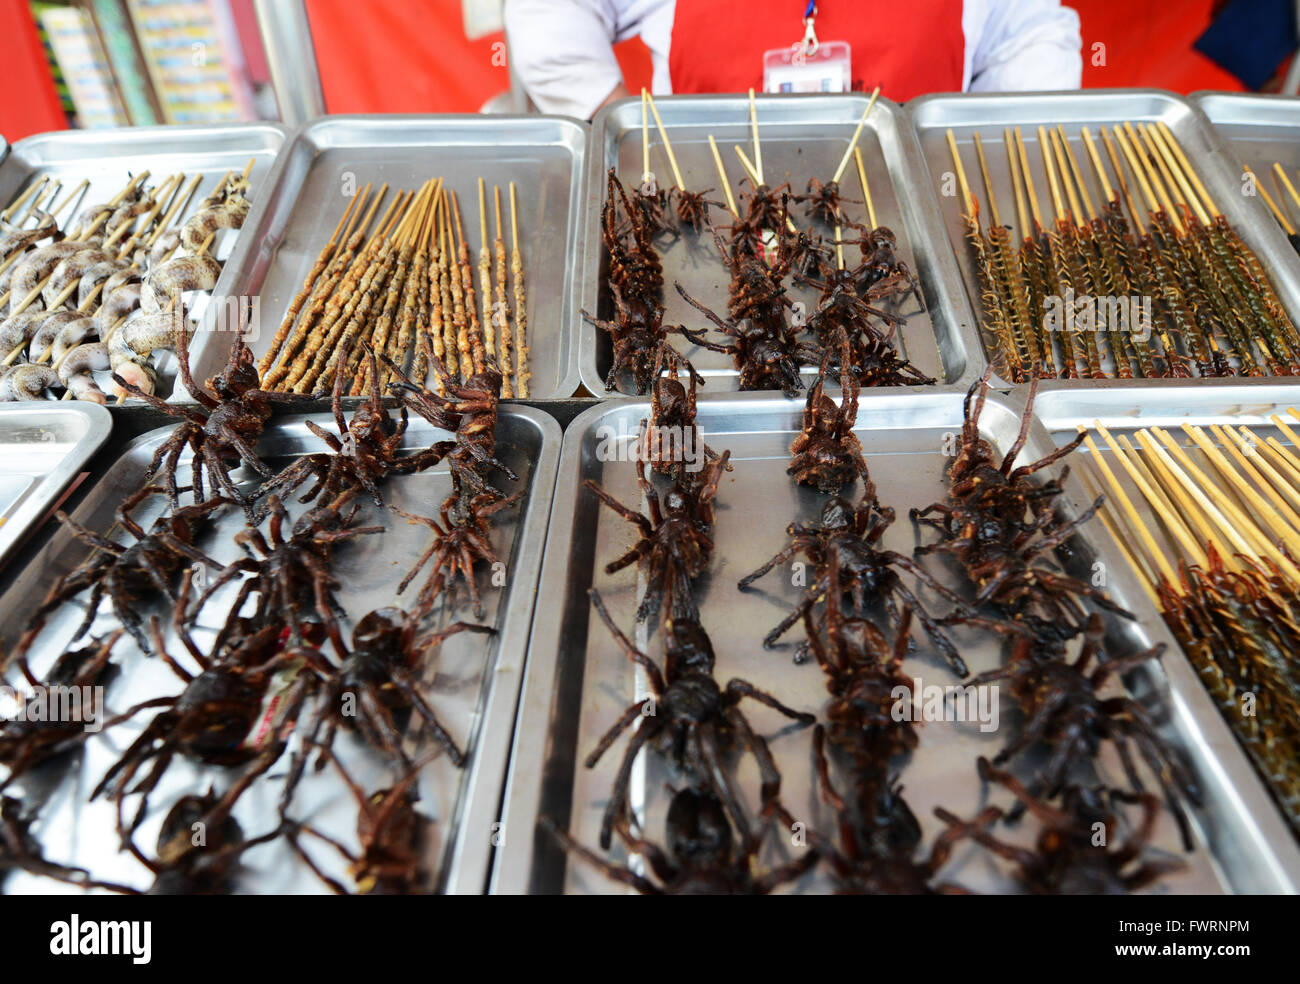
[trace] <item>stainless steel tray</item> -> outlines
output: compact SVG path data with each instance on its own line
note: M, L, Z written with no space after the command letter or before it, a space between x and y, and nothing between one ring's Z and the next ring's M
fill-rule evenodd
M1273 438L1290 447L1290 439L1269 421L1274 414L1291 423L1287 408L1300 404L1300 390L1293 385L1275 384L1271 386L1218 387L1208 391L1180 387L1152 390L1133 386L1096 393L1074 394L1065 400L1060 393L1047 394L1040 402L1039 418L1058 443L1073 435L1080 424L1092 429L1097 420L1118 436L1153 426L1164 427L1184 447L1186 454L1210 475L1216 471L1203 452L1180 430L1183 423L1203 427L1215 424L1233 424L1248 426L1263 439ZM1155 529L1155 516L1123 468L1116 463L1112 453L1100 439L1096 441L1144 522ZM1109 486L1096 468L1090 466L1095 488L1108 490ZM1282 843L1290 831L1285 829L1270 836ZM1092 455L1084 448L1085 461ZM1294 838L1286 843L1295 846ZM1261 814L1260 819L1273 820Z
M974 267L964 235L961 200L953 178L951 195L940 194L940 180L954 169L945 134L952 128L973 193L979 198L987 221L986 195L975 156L972 132L980 132L1003 223L1012 227L1013 241L1021 241L1008 165L1002 141L1003 127L1021 126L1041 208L1049 216L1051 205L1037 140L1036 127L1063 124L1095 205L1105 200L1080 135L1080 126L1088 125L1097 141L1097 125L1126 121L1163 121L1169 126L1219 208L1244 241L1258 255L1272 279L1275 290L1293 320L1300 318L1300 263L1264 203L1241 195L1240 169L1224 141L1200 111L1181 96L1154 88L1071 92L931 95L909 102L905 111L917 132L926 170L920 176L939 205L951 250L956 254L968 299L977 313L982 312ZM1044 380L1042 390L1106 388L1119 380ZM1235 384L1238 378L1197 380L1207 385ZM1156 378L1145 382L1161 386L1170 382ZM1115 178L1102 154L1113 186Z
M443 724L469 754L465 768L457 769L442 755L425 767L419 783L419 813L431 818L426 866L438 888L449 893L481 893L485 886L522 673L543 540L555 479L561 431L552 418L533 407L509 406L499 412L498 451L521 479L505 489L527 491L517 508L497 514L491 539L508 572L499 591L480 570L479 584L494 636L466 633L450 638L432 661L424 692ZM84 802L89 791L140 730L133 722L89 741L85 754L46 786L29 776L19 780L31 797L45 803L36 832L48 856L87 867L102 878L147 886L144 868L119 851L110 804ZM365 496L358 523L387 525L387 533L359 538L337 553L333 570L343 586L338 595L350 617L344 634L364 612L412 600L394 595L398 582L429 544L431 533L377 509ZM61 529L0 598L4 643L12 643L28 612L56 578L83 560L87 549ZM138 438L88 495L72 518L96 530L110 528L117 504L140 486L154 450L170 431L163 428ZM331 768L300 785L294 815L355 846L356 803ZM321 892L323 886L281 840L248 852L239 889L272 894ZM177 692L177 681L160 660L144 658L125 636L114 653L122 674L107 687L106 703L115 712L151 696ZM162 779L136 843L151 853L160 822L177 795L228 784L237 771L200 766L178 756ZM443 466L421 474L393 478L384 485L389 502L410 512L432 515L451 489L450 476ZM309 420L331 429L325 414L275 418L258 447L269 463L282 464L322 446L305 426ZM241 799L235 814L249 837L273 828L286 756ZM357 781L369 791L392 784L396 771L352 736L341 733L335 747ZM34 650L36 672L46 669L82 613L76 606L63 606ZM227 511L198 544L219 562L228 562L241 554L231 538L242 525L242 513ZM195 636L200 646L209 645L234 597L224 588L205 610ZM417 417L407 431L407 445L414 448L447 436ZM352 884L332 849L312 843L312 855L345 884ZM5 887L10 891L60 891L63 887L15 873ZM105 607L91 629L104 634L117 624ZM475 620L464 603L444 618ZM181 647L168 633L168 651L178 655ZM153 516L142 509L137 518L146 527ZM293 517L308 507L288 502Z
M33 179L48 175L63 182L65 193L85 178L91 183L72 209L102 201L119 191L131 175L148 169L156 180L180 170L190 177L201 174L205 177L190 202L190 212L228 170L242 172L250 157L254 159L248 195L253 204L244 229L256 223L259 205L276 156L290 131L277 123L145 127L87 131L63 131L37 135L18 141L0 167L0 201L8 201ZM196 296L191 311L196 322L203 318L211 297L230 296L232 275L229 261L240 239L250 238L243 231L221 235L214 256L226 266L208 298ZM159 371L158 394L166 398L175 385L175 359L166 352L156 357ZM60 219L68 221L68 211Z
M1296 170L1300 165L1300 97L1267 94L1202 91L1188 97L1207 117L1226 142L1236 164L1239 194L1242 188L1240 163L1249 165L1268 192L1294 223L1300 216L1285 189L1280 186L1272 169L1274 161L1282 164L1293 184L1297 181Z
M924 312L913 298L896 310L908 320L900 332L903 350L915 365L941 384L964 385L984 370L973 311L961 290L955 260L943 246L942 224L931 199L918 187L919 147L898 106L886 99L878 99L858 140L878 221L898 234L899 254L919 278L927 306ZM868 96L854 95L759 95L757 105L765 178L772 187L788 181L794 194L803 194L809 179L830 180L868 103ZM627 186L637 187L642 169L641 114L639 99L619 101L601 110L594 119L586 201L586 250L583 261L581 307L603 319L613 313L599 221L608 168L613 167ZM714 135L737 198L743 170L731 146L738 143L752 159L748 101L743 96L683 96L655 100L689 190L716 189L709 199L725 200L707 139ZM689 235L677 240L662 235L656 242L665 268L665 323L711 328L702 316L679 297L672 284L678 280L698 300L725 315L729 279L710 237ZM573 312L580 339L582 383L594 396L608 397L604 382L613 357L608 336ZM737 389L737 372L730 356L681 347L709 383L708 393ZM651 119L651 166L661 187L671 187L673 178ZM855 169L851 164L840 181L845 199L863 200ZM814 307L817 292L791 287L790 297ZM846 204L847 215L865 222L865 204ZM713 221L721 226L731 218L725 206L711 209ZM792 204L792 214L800 228L807 226L802 205ZM857 249L845 246L846 263L856 259ZM820 229L833 240L834 229Z
M0 568L5 565L11 555L48 511L56 505L60 496L109 436L112 428L111 414L98 404L68 403L27 403L0 405Z
M639 581L633 568L608 577L603 567L633 542L628 525L581 488L589 477L634 508L640 502L628 442L646 410L645 402L619 401L591 409L572 422L566 436L507 788L502 846L492 876L493 892L610 892L616 888L580 860L566 859L537 825L539 815L550 815L593 848L622 742L591 771L580 764L601 734L641 689L636 675L590 607L587 590L597 586L618 625L643 647L644 633L631 636ZM771 573L750 592L739 592L735 583L783 547L787 522L814 521L824 497L794 485L785 471L802 404L781 400L701 399L698 424L714 450L731 449L734 469L719 492L714 561L698 587L703 620L718 653L718 680L741 676L794 707L822 715L827 697L824 678L814 663L793 665L790 645L768 652L760 642L800 595L789 574ZM1176 646L1158 667L1128 681L1173 742L1185 750L1206 793L1207 807L1192 815L1199 843L1184 872L1165 879L1158 891L1185 893L1291 891L1300 883L1300 855L1260 784ZM934 536L909 522L906 509L943 499L945 449L962 425L961 394L863 393L857 428L882 503L897 508L899 518L884 536L884 546L905 553ZM900 775L929 845L942 827L932 814L937 804L970 818L985 804L974 760L999 750L1020 725L1008 697L1002 700L1000 731L985 734L969 724L927 723L920 730L921 745ZM812 790L810 736L773 712L749 704L745 712L771 743L783 776L782 798L793 814L821 830L829 826ZM1121 563L1112 563L1103 529L1085 527L1077 561L1089 575L1093 545L1113 573L1107 589L1140 617L1135 626L1110 624L1117 651L1173 640ZM960 846L941 877L978 891L1010 891L1008 874L977 847ZM634 773L633 802L649 804L643 827L656 842L662 839L666 770L654 759ZM999 450L1010 446L1018 430L1022 407L993 393L981 421L984 434ZM999 646L985 635L962 629L953 636L974 674L1000 664ZM904 669L928 685L954 682L922 635ZM1154 844L1180 855L1173 821L1163 812ZM1035 426L1023 459L1030 460L1052 448L1046 432ZM739 776L754 808L758 783L747 758ZM951 568L927 557L925 566L950 585L960 580ZM1032 842L1033 824L1001 829L1020 843ZM821 874L798 884L798 891L825 891ZM1107 778L1123 783L1114 758L1102 757ZM921 598L941 614L949 607L925 591ZM1082 493L1069 487L1076 508ZM989 794L1006 807L1001 790Z
M417 188L428 178L442 176L460 198L464 227L473 255L477 257L478 230L477 179L505 187L513 180L518 185L520 235L527 289L532 399L565 398L577 389L577 352L570 325L577 319L576 285L582 240L581 203L588 125L564 117L438 116L326 116L300 128L284 156L284 164L267 196L268 208L250 219L247 236L232 258L227 296L260 297L260 332L248 342L255 355L261 356L354 192L369 182L390 184L389 201L399 188ZM192 350L195 379L204 379L225 364L231 341L229 333L201 330ZM503 220L509 222L508 201Z

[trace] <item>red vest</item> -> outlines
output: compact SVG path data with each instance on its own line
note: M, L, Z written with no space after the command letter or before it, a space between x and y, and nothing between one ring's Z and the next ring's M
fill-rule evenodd
M882 94L897 102L930 92L960 91L963 78L965 44L961 0L823 0L815 20L817 37L823 41L845 41L851 45L853 90L868 91L880 84ZM806 5L802 0L746 0L737 4L712 0L677 0L669 54L669 68L673 93L744 93L750 88L762 91L764 51L788 47L803 37L802 15Z

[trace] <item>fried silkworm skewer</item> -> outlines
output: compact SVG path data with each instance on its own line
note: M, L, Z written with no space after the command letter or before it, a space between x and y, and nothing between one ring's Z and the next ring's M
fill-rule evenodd
M372 300L371 288L391 251L390 229L400 219L409 203L406 192L400 193L388 224L381 227L371 239L358 262L354 263L341 282L337 300L333 299L326 309L327 316L315 331L295 363L285 382L287 387L296 393L307 393L327 361L329 354L363 302L368 306Z
M513 181L510 185L512 244L511 269L515 307L516 372L517 376L516 395L520 398L528 398L531 372L528 368L528 356L526 300L526 288L522 261L519 246L516 188Z
M485 184L484 179L480 176L478 183L480 214L480 226L479 275L482 306L482 325L483 341L486 357L490 359L498 360L494 321L492 315L492 280L491 253L488 241Z
M413 339L427 329L426 321L429 313L429 256L428 247L441 189L442 179L437 179L426 202L414 234L415 245L414 265L404 287L398 332L387 339L386 357L392 363L405 368ZM365 390L367 374L363 365L359 370L353 385L353 395L361 395ZM384 365L375 368L381 375L381 385L393 379L391 371Z
M355 275L353 261L363 244L376 212L387 192L387 184L381 187L355 232L351 232L352 221L345 233L344 249L335 255L326 270L324 278L318 289L309 300L306 312L300 318L296 328L281 352L279 360L264 378L263 385L267 390L276 390L296 366L302 345L311 335L312 326L322 317L328 318L330 313L345 302L346 297L339 285ZM380 222L380 229L386 225L393 211L401 202L403 196L399 195L388 207ZM359 207L354 213L354 220L362 214ZM361 252L363 257L369 253L369 248Z
M510 309L507 297L507 255L502 233L501 191L499 186L494 185L495 223L496 234L494 244L496 271L494 317L500 330L500 367L502 375L502 398L511 398L515 397L511 354Z
M482 372L486 364L486 355L483 332L479 320L468 241L464 237L457 197L454 192L452 196L453 212L455 218L461 279L464 293L468 327L468 349L461 347L461 364L462 374L466 380L473 374Z
M300 291L291 302L281 323L267 350L258 364L259 373L265 375L274 363L285 340L288 336L303 306L314 294L319 281L331 264L342 232L344 243L349 235L343 232L346 223L350 229L349 217L359 213L368 195L371 185L367 184L365 188L355 194L340 219L330 239L321 250L315 263L309 272Z
M394 235L397 259L391 278L388 282L385 301L371 327L363 326L356 336L348 340L342 350L348 353L344 377L353 380L353 385L359 387L365 372L362 362L364 344L359 344L369 335L372 351L386 353L394 319L399 317L406 304L406 294L416 252L415 231L422 222L429 195L434 183L427 180Z

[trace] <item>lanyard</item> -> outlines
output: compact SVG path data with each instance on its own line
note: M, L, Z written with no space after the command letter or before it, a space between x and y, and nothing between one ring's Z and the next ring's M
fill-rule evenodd
M805 29L802 43L804 57L813 56L821 46L815 31L815 19L817 12L817 5L816 0L809 0L804 11L803 18Z

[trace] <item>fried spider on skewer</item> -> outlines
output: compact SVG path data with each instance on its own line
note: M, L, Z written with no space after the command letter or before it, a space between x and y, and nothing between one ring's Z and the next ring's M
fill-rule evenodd
M403 457L400 452L408 423L407 407L402 405L399 419L394 420L384 405L379 382L379 369L373 350L363 343L369 382L367 399L354 410L350 420L344 419L342 400L346 378L342 372L335 375L331 408L339 434L331 434L313 421L306 421L307 428L330 448L329 452L304 455L258 489L254 498L261 498L274 492L283 496L291 493L311 476L316 482L299 501L308 502L323 494L329 500L354 485L362 487L379 507L385 506L378 484L389 475L416 473L437 464L445 454L445 448L435 446Z
M839 407L824 391L829 364L829 355L824 359L817 381L808 393L802 418L802 428L790 447L791 463L786 471L798 484L812 486L825 493L837 493L861 476L865 486L865 499L875 501L876 495L862 452L861 443L853 432L858 410L859 387L852 375L843 367L840 373L842 393Z
M628 742L604 814L599 843L608 850L615 825L629 813L628 792L635 760L644 745L657 749L696 786L722 803L744 838L750 835L742 800L733 778L721 767L725 755L735 744L751 752L762 776L762 800L765 818L770 817L778 802L781 778L766 742L754 732L739 706L746 698L759 702L802 724L812 724L815 716L796 711L743 679L733 679L723 686L714 678L715 658L712 643L694 611L680 611L665 622L663 669L631 643L613 621L595 588L589 594L599 617L627 658L645 671L654 713L649 715L644 701L634 701L605 733L585 761L586 768L593 768L624 731L639 721Z
M198 409L170 403L142 390L114 373L114 381L128 392L170 416L181 418L181 423L157 449L149 468L150 480L160 479L173 506L177 506L179 493L176 476L180 455L188 447L193 453L191 487L196 503L205 499L203 475L227 497L249 509L252 501L239 491L228 472L241 461L265 478L273 478L273 473L253 449L276 404L300 402L310 396L262 391L254 359L241 333L236 335L227 365L202 388L196 385L190 374L187 333L180 329L175 336L178 370L182 383L198 402Z

